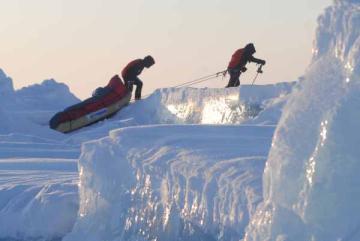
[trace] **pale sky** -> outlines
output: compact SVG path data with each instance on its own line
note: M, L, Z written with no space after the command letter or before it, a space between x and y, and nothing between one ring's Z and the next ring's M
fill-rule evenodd
M317 19L325 7L331 5L332 0L168 0L0 0L0 67L12 78L16 89L36 83L40 83L45 79L53 78L68 85L73 93L82 99L89 97L96 87L105 85L112 76L120 73L122 69L129 61L151 54L157 62L151 69L145 69L140 78L144 83L143 95L150 93L156 88L169 87L204 76L212 74L225 69L233 52L249 42L253 42L257 50L255 57L267 60L263 75L257 80L257 84L264 84L294 80L303 74L310 60ZM227 85L227 78L223 80L219 78L198 86L221 87ZM255 74L254 67L241 77L241 84L250 83Z

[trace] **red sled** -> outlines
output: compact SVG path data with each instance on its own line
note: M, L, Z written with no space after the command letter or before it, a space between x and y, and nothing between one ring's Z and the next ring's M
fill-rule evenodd
M96 89L92 97L85 100L80 103L76 104L65 109L64 111L56 113L51 119L49 123L51 129L53 129L63 133L67 133L95 123L99 121L110 117L116 113L130 102L131 98L131 92L127 89L118 75L117 75L112 78L107 86Z

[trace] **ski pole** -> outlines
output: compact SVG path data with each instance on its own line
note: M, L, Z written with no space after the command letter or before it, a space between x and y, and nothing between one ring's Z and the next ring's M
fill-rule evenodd
M263 73L262 67L264 66L262 65L260 65L257 70L256 76L254 78L252 82L251 86L254 85L255 82L258 76L258 75Z

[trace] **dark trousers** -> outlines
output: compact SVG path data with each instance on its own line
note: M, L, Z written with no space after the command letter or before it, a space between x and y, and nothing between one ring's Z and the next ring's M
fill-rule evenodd
M133 85L136 85L135 95L135 99L137 100L141 99L141 95L143 83L139 78L135 76L136 77L125 77L124 79L126 88L131 91L133 90Z
M228 69L228 74L229 72L230 78L228 84L226 87L226 88L231 87L236 87L240 85L240 78L239 80L241 73L241 71L236 69Z

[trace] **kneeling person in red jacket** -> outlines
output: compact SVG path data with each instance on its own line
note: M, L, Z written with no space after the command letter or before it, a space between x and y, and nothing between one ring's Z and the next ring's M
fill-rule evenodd
M245 72L247 70L245 66L249 62L254 62L258 64L265 65L265 60L255 58L253 55L256 51L254 46L251 42L244 47L246 48L238 49L232 56L232 58L229 64L227 69L230 76L229 82L227 86L225 87L236 87L240 85L240 80L239 80L241 72Z
M136 85L135 95L135 99L137 100L141 99L141 92L143 83L142 82L138 77L138 75L140 75L144 68L148 68L152 66L155 62L152 56L148 55L150 56L147 56L143 59L137 59L130 62L122 71L122 76L124 80L126 88L127 87L131 92L133 88L133 85Z

